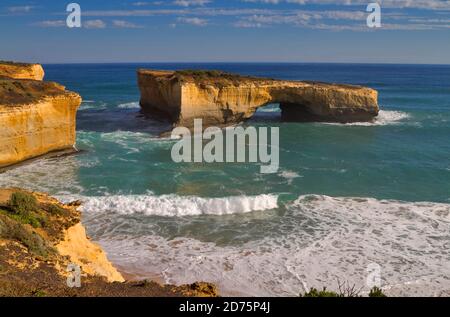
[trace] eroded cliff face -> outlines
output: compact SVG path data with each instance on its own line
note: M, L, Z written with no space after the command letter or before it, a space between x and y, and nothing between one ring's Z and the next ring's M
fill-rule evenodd
M270 103L280 103L284 119L296 121L318 121L341 122L369 121L378 115L379 109L377 100L378 95L375 90L363 87L347 85L277 80L258 78L245 77L217 72L197 71L175 72L144 70L138 70L138 81L141 92L141 106L144 111L163 113L173 121L175 125L191 127L195 118L202 118L205 126L216 125L220 126L229 125L241 122L251 117L257 109Z
M98 275L106 278L107 282L123 282L125 281L121 274L118 272L108 260L104 251L99 246L92 242L87 237L86 231L83 224L79 223L67 229L64 233L64 238L56 247L56 248L60 255L69 257L72 263L80 265L85 273L91 275Z
M81 98L78 94L68 91L59 84L32 79L15 79L6 77L12 72L2 73L2 69L7 69L0 64L0 168L12 165L25 160L53 152L72 149L75 143L76 112L81 102ZM33 78L38 78L38 72L30 71L35 68L35 64L29 67L24 67L23 75L28 74Z

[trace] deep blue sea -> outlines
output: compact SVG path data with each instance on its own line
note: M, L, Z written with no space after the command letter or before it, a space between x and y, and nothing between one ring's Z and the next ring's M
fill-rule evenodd
M19 186L48 192L65 200L83 199L83 220L91 237L105 248L109 257L124 273L137 278L154 278L164 282L178 284L204 280L216 283L224 295L295 295L311 287L336 289L340 281L368 290L374 267L385 290L392 295L439 295L450 290L450 66L407 65L312 64L80 64L76 65L45 65L46 79L58 82L81 95L84 101L77 114L77 148L84 152L76 156L38 161L0 175L0 186ZM248 75L291 80L312 80L365 85L378 90L381 113L374 123L338 124L281 122L279 105L269 105L260 109L246 125L280 127L280 170L274 174L261 174L259 164L176 164L171 159L171 149L175 141L157 137L170 125L140 115L136 72L138 68L169 69L216 69Z

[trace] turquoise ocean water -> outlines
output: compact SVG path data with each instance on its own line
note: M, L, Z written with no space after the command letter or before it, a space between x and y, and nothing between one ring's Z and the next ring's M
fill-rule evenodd
M56 81L81 94L84 101L78 113L77 147L85 152L77 156L38 161L0 175L0 186L19 186L48 192L65 200L80 199L84 201L83 220L91 237L105 248L111 260L125 272L139 278L151 277L175 284L204 280L216 282L224 295L295 295L309 287L337 288L337 279L367 289L368 268L378 264L383 287L392 295L438 295L450 290L450 66L398 65L288 64L91 64L87 65L46 65L46 79ZM258 164L175 164L169 155L174 141L157 138L160 132L167 130L169 124L140 116L136 72L137 68L176 69L219 69L243 74L293 80L315 80L365 85L379 90L382 112L374 123L338 124L281 122L278 104L263 107L246 125L280 127L280 170L274 174L261 174Z

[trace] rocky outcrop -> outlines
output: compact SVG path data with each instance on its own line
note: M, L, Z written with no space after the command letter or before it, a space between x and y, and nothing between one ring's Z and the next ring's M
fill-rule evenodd
M378 115L379 109L377 100L378 96L377 91L372 89L358 86L312 82L288 81L240 76L216 71L170 71L138 70L138 82L141 93L141 106L144 112L160 114L170 119L175 125L191 127L195 118L202 118L204 127L214 125L220 126L229 125L241 122L251 117L257 109L270 103L280 103L284 119L296 121L324 121L345 123L349 122L370 121Z
M80 221L81 215L77 209L81 202L75 202L68 204L63 204L46 194L26 191L21 189L0 189L0 297L7 296L84 296L93 297L106 296L110 297L117 296L123 297L136 296L155 296L159 297L186 296L209 297L218 296L217 288L212 284L200 282L189 285L174 286L170 285L161 285L152 281L126 281L108 260L104 251L87 237L84 227ZM76 264L80 269L80 287L70 287L67 282L74 276L66 270Z
M57 251L63 256L68 256L72 262L80 265L87 274L92 275L99 275L105 277L110 282L124 282L124 278L122 276L112 265L108 260L103 250L97 245L91 242L87 237L84 226L80 223L79 223L67 229L64 233L64 238L56 247Z
M0 240L21 243L28 248L29 254L53 262L55 268L62 277L67 275L66 268L68 264L73 263L79 265L83 273L87 276L99 276L110 282L123 282L124 280L120 273L116 270L108 260L104 251L87 237L85 230L80 221L81 216L76 204L64 205L55 199L43 193L34 193L19 189L0 189ZM11 206L10 198L18 193L22 196Z
M43 77L43 71L41 65L32 65L18 64L13 67L9 64L0 64L0 168L53 152L63 151L74 148L75 140L76 111L81 103L81 98L78 94L65 90L65 87L56 83L37 80Z
M45 74L43 68L40 64L31 64L19 63L0 61L0 76L4 76L9 78L18 79L26 79L39 80L43 80Z

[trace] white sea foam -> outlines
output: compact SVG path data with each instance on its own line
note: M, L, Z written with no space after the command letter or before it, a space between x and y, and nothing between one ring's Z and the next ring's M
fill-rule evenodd
M286 179L288 183L288 184L292 184L293 180L296 178L303 177L297 173L293 171L288 170L284 170L277 174L281 177Z
M374 124L377 125L384 125L398 123L405 120L410 118L410 116L408 113L399 111L395 111L381 110L378 116L375 120Z
M140 103L138 102L131 102L127 103L119 104L117 107L121 109L139 109L140 107Z
M108 221L110 227L96 230L95 226L105 226L105 221L100 221L95 225L87 221L87 225L95 232L95 237L106 249L111 260L124 270L139 277L158 276L166 282L178 284L189 283L199 280L215 282L223 295L280 296L295 296L305 288L326 286L330 289L337 289L339 279L366 291L367 265L374 263L380 264L382 285L389 295L425 295L430 296L441 295L450 289L450 252L450 205L435 203L409 203L405 202L354 198L335 198L324 196L301 196L296 201L289 204L281 223L277 223L272 229L266 228L266 238L258 239L239 245L222 245L186 237L171 239L150 231L148 225L143 225L139 234L135 234L136 226L121 222ZM125 205L115 205L112 201L108 208L130 208ZM280 228L284 228L282 233L277 232Z
M80 111L94 109L95 107L94 105L90 104L88 104L82 103L79 108L78 110Z
M114 142L115 141L128 141L144 143L147 142L150 137L151 136L147 133L140 132L128 131L116 130L118 131L110 132L106 132L100 133L100 136L102 140Z
M96 104L95 101L83 101L80 107L79 108L80 111L96 109L94 110L102 110L107 108L107 104L105 103Z
M340 124L342 123L324 123L329 125L352 126L377 126L394 125L401 124L406 122L406 120L410 118L409 114L405 112L389 110L381 110L378 115L373 122L359 122Z
M0 174L0 187L16 187L39 191L54 193L60 195L68 193L81 193L85 190L78 181L77 175L79 167L91 167L97 165L99 160L93 159L87 161L79 159L75 156L69 156L53 159L41 159L10 170Z
M259 107L258 112L275 113L281 113L281 109L279 108L277 108L273 107L275 108L262 107L264 108L260 108Z
M100 136L103 141L114 143L120 146L127 151L126 154L136 153L140 152L142 147L148 147L149 142L151 137L149 134L140 132L122 131L118 131L101 133Z
M94 197L85 197L82 210L87 213L91 213L114 212L122 214L133 214L138 213L148 215L172 217L179 216L210 215L224 215L266 210L273 209L278 207L278 197L275 195L239 196L220 198L204 198L193 196L161 195L163 196L147 195L112 195L114 196Z

